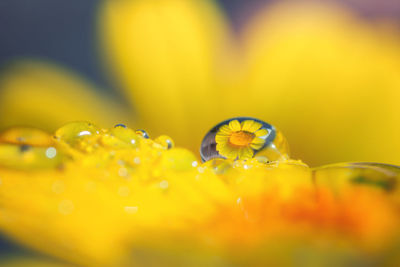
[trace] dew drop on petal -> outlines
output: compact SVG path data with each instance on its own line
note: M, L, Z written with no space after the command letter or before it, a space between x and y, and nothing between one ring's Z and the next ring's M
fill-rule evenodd
M109 133L110 133L111 137L117 140L113 140L114 142L114 147L124 148L128 148L135 147L139 144L139 138L135 131L129 128L120 126L116 127L115 125L115 127L111 129Z
M88 122L73 122L65 125L58 129L55 133L55 138L70 145L74 145L78 143L83 138L93 135L97 135L99 132L98 128L92 124Z
M54 143L52 136L46 132L42 130L34 128L28 127L12 127L0 133L0 143L17 144L21 145L42 146L48 146Z
M148 139L149 137L148 133L144 130L140 129L139 129L135 131L137 135L141 136L142 137Z
M172 138L166 135L162 135L158 137L154 140L154 141L158 144L162 146L162 148L166 149L170 149L174 147L174 142Z
M272 125L258 119L249 117L236 117L224 121L213 127L205 136L201 144L200 151L201 158L203 162L218 158L227 158L232 160L243 159L245 160L253 157L262 156L269 161L285 160L289 158L289 151L287 142L281 132Z
M122 128L126 128L128 127L124 124L120 123L121 124L117 124L113 127L115 128L122 127Z
M16 128L11 128L0 133L0 165L3 166L15 169L32 169L53 168L59 166L63 157L56 152L54 139L51 135L41 130L35 128L21 127L14 127Z

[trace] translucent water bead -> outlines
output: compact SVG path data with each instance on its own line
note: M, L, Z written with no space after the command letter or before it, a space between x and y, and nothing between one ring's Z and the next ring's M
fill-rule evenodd
M98 128L94 125L88 122L72 122L63 126L56 131L54 136L61 144L66 144L75 149L85 152L90 152L94 150L98 145L98 141L97 139L100 133Z
M111 129L106 133L102 135L102 144L108 147L117 148L128 148L137 147L140 141L138 136L135 131L129 128L123 124L117 124Z
M154 140L157 144L159 144L162 148L166 149L170 149L174 147L175 146L174 142L172 138L166 135L162 135L158 137Z
M216 158L222 158L235 160L240 159L249 159L254 157L260 161L265 162L271 161L284 160L289 158L289 150L287 142L282 133L273 126L267 123L257 119L249 117L236 117L224 121L213 127L205 136L201 144L200 152L202 160L205 161Z
M55 167L61 164L62 157L58 148L57 148L51 135L44 131L35 128L23 127L14 127L16 128L11 128L0 133L0 165L3 166L16 169L33 169Z

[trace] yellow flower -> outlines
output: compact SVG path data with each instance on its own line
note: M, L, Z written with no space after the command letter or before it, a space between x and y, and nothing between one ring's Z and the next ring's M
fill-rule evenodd
M261 163L255 159L244 160L214 159L201 165L190 151L173 146L173 141L165 136L152 140L122 125L103 130L88 122L74 122L61 127L52 135L33 128L12 128L0 134L0 231L13 243L52 258L40 262L49 266L66 266L70 264L82 266L239 266L292 265L298 263L299 255L304 259L306 265L325 265L333 263L364 265L384 261L395 265L400 262L398 258L400 192L397 182L400 177L399 167L380 164L341 164L312 169L300 161L284 160L268 163ZM37 264L38 259L29 260L28 254L19 261L0 258L2 266L23 266ZM234 123L231 128L257 131L258 126Z
M228 125L222 125L217 133L215 138L217 145L216 150L223 156L230 159L247 159L252 158L254 154L254 150L258 150L262 148L265 143L265 139L259 137L264 137L268 135L268 129L260 129L262 126L262 124L253 120L246 120L241 122L241 123L237 120L231 120Z
M34 61L13 63L0 80L0 114L0 124L2 128L16 124L29 124L51 130L68 121L86 119L106 128L112 126L112 122L121 121L147 129L152 136L166 133L193 151L197 150L202 138L202 130L226 118L246 114L278 125L291 141L293 155L314 166L338 161L375 161L400 164L400 127L398 123L400 92L399 70L400 66L400 43L398 32L389 22L380 23L363 20L342 7L330 4L304 3L276 3L261 9L245 23L235 37L224 14L213 1L179 0L151 0L119 1L105 0L98 3L99 48L105 68L117 88L121 88L123 96L111 96L94 90L94 86L72 72L43 62ZM375 137L383 135L387 143Z

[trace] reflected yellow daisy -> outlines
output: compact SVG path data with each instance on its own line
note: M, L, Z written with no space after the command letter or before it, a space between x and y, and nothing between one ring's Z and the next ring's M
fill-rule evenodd
M262 148L265 143L265 139L259 137L266 137L269 133L267 129L260 129L262 126L262 124L253 120L246 120L241 122L241 123L237 120L232 120L226 125L221 126L219 130L216 135L215 139L217 144L216 148L219 153L223 156L229 159L247 159L252 158L254 154L254 150L258 150Z

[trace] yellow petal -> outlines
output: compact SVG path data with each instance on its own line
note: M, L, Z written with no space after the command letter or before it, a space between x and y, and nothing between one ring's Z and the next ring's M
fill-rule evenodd
M263 129L256 131L255 134L256 137L259 137L268 135L269 131L266 129Z
M241 130L241 126L238 120L233 120L229 122L229 126L232 131L239 131Z
M256 150L260 149L265 143L265 140L261 138L257 137L255 137L252 141L250 145L250 147ZM261 130L257 132L263 131Z
M235 148L231 148L228 154L227 153L227 158L230 159L236 159L238 157L239 153L239 149Z
M231 153L233 149L225 143L219 143L221 144L217 144L216 149L219 153L221 155L225 157L228 157L230 153Z
M263 139L262 142L257 142L259 143L255 142L252 142L250 145L251 148L257 150L258 150L263 147L265 141ZM259 139L258 137L257 139Z
M118 122L123 122L128 123L132 122L132 117L126 109L114 99L95 90L92 85L75 74L54 64L30 60L32 61L18 61L9 65L1 75L0 84L0 115L0 128L16 125L27 125L40 127L46 129L53 130L70 121L77 120L85 120L92 121L99 125L103 125L109 127Z
M290 141L294 157L299 157L314 166L331 162L350 161L355 160L400 163L400 125L398 121L400 110L400 46L399 31L388 22L384 25L362 20L345 10L336 6L302 2L301 4L286 4L268 5L251 20L244 31L246 62L249 67L242 88L234 98L242 104L234 106L238 112L250 113L281 128ZM247 101L243 100L244 89Z
M257 122L253 120L246 120L242 122L241 123L241 127L243 131L245 131L253 133L262 127L262 124Z
M257 137L252 140L252 144L264 144L265 142L265 140L261 138Z
M252 149L249 147L243 147L245 148L241 148L238 155L239 159L248 159L252 158L254 153Z
M229 139L229 136L225 135L217 134L215 138L216 142L219 143L227 143Z
M233 132L231 128L227 125L224 125L220 127L218 131L218 133L225 135L229 135Z
M220 101L223 97L222 93L214 89L219 87L218 79L224 68L222 63L227 51L228 30L222 15L212 1L180 0L159 1L154 0L118 1L104 1L99 13L99 20L101 35L101 41L106 52L107 60L107 66L111 66L116 79L120 81L128 98L134 105L145 128L154 135L166 133L183 144L197 150L205 129L226 117L219 112L224 108Z

